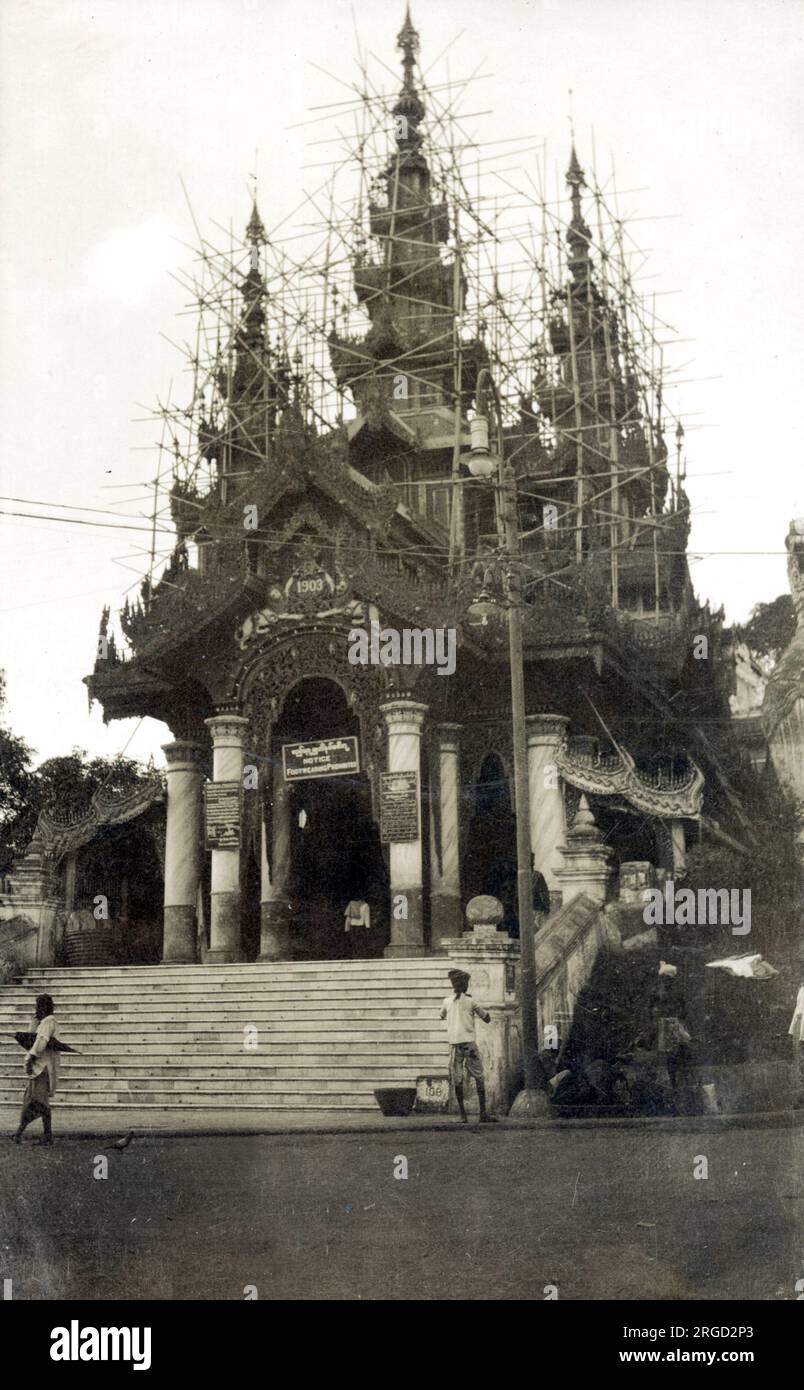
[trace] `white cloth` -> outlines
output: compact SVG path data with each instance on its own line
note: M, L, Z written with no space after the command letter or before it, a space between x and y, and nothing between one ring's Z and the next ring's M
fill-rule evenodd
M348 934L352 927L364 927L369 930L371 925L369 904L362 900L351 900L345 910L345 930Z
M450 1044L455 1044L475 1041L475 1015L484 1018L484 1012L475 1005L470 995L463 993L457 996L453 993L445 997L440 1017L447 1020L448 1040Z
M26 1075L38 1076L47 1070L49 1087L51 1096L55 1093L58 1079L58 1053L48 1046L56 1034L56 1020L54 1015L50 1015L38 1023L34 1043L26 1057ZM29 1058L32 1064L29 1072L27 1066Z
M799 989L797 996L793 1017L789 1029L789 1034L798 1042L804 1043L804 983Z

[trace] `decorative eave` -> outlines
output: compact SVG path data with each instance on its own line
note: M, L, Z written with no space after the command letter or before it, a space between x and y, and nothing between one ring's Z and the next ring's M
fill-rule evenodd
M92 797L89 808L85 814L69 821L47 812L40 813L32 839L24 854L12 871L12 880L22 872L32 868L47 874L55 872L63 858L91 841L101 828L123 825L144 815L150 808L165 800L164 780L161 774L154 772L152 776L129 793L121 794L108 793L100 789Z
M672 777L661 773L651 776L638 770L633 759L624 749L613 755L590 754L573 751L571 743L564 741L556 756L556 766L565 780L585 793L601 796L618 796L637 809L651 816L665 818L692 818L700 815L705 780L703 772L691 758L688 771L682 777Z

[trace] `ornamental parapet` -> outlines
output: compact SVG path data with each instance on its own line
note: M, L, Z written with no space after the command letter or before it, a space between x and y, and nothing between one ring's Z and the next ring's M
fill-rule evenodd
M556 765L561 776L569 783L585 793L601 796L619 796L639 810L651 816L675 818L694 818L701 812L705 775L692 759L688 759L688 765L680 774L660 769L653 773L640 770L625 749L613 754L602 754L595 748L569 740L562 744L556 755Z

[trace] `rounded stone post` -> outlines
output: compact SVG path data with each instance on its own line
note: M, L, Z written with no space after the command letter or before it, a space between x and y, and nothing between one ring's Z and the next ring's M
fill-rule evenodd
M202 767L206 750L201 743L185 740L177 740L163 746L166 760L167 805L165 859L163 944L162 963L190 963L197 961L197 903L202 864L201 820L202 816Z
M241 960L240 883L240 848L212 849L211 856L211 889L210 948L206 959L211 963L227 963ZM241 716L230 714L218 714L204 721L213 738L213 781L218 782L235 782L242 785L243 757L243 738L249 722Z
M385 951L386 956L408 957L424 954L422 859L421 833L416 841L394 843L390 845L391 917L391 940ZM420 784L421 754L421 731L428 706L408 699L395 699L380 706L388 728L388 772L414 771ZM404 905L405 916L394 915L395 900Z
M566 717L552 714L532 714L526 718L527 734L530 811L530 841L536 869L542 873L551 893L560 891L561 887L557 872L564 866L560 849L566 839L566 824L563 788L556 766L557 752L565 736L569 721Z

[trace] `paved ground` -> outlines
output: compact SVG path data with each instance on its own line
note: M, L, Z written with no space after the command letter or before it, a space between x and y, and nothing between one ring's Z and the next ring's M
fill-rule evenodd
M14 1298L241 1299L252 1284L261 1300L288 1299L543 1299L546 1284L559 1284L561 1299L791 1299L804 1269L804 1129L801 1124L708 1126L681 1120L663 1124L575 1125L416 1128L379 1132L137 1137L125 1152L108 1152L108 1179L94 1178L103 1145L93 1138L63 1137L54 1148L0 1146L0 1277L12 1278ZM693 1177L703 1158L708 1162L708 1178Z

